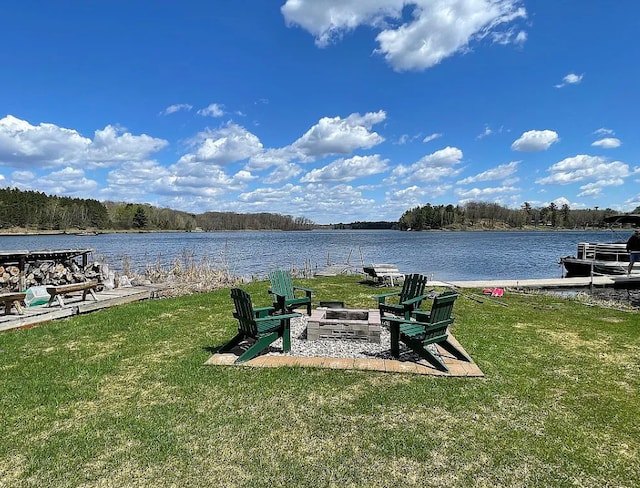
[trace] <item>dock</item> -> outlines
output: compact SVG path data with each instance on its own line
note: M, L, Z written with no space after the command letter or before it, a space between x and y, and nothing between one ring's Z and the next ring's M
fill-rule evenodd
M594 276L592 277L574 277L539 279L524 279L520 280L510 279L486 280L468 281L446 281L432 280L428 282L428 285L445 287L452 286L456 288L494 288L498 287L503 288L538 289L567 288L577 288L593 286L605 287L614 285L614 281L611 277L605 276Z
M149 299L157 297L159 288L150 286L136 286L134 287L125 287L106 290L96 293L96 300L89 299L82 301L82 294L75 294L65 299L63 307L56 305L50 307L46 304L28 307L24 307L24 314L18 314L16 310L9 314L0 314L0 332L15 329L28 327L58 319L66 318L115 306Z

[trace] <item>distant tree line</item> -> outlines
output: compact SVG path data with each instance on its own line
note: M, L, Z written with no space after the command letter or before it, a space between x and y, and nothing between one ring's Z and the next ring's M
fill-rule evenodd
M405 211L399 220L398 225L401 230L458 229L471 228L488 228L493 229L538 227L572 229L583 229L607 227L604 221L605 217L620 213L609 208L579 209L572 210L566 204L559 207L554 203L541 207L533 207L529 202L525 202L519 209L508 208L495 203L479 202L469 202L462 206L444 205L433 205L428 204ZM632 213L640 213L639 206Z
M398 228L398 222L378 221L368 222L366 221L362 222L358 221L353 223L343 224L345 223L334 224L332 229L338 229L342 230L349 229L363 230L384 229L394 229Z
M267 230L271 229L284 230L308 230L313 228L315 224L310 220L304 217L294 217L286 215L267 213L245 214L229 212L206 212L196 216L196 222L197 226L206 231L222 230Z
M245 214L230 212L208 212L201 214L196 214L149 205L118 202L100 202L96 200L54 196L50 196L41 192L6 188L0 190L0 229L19 228L35 231L63 231L71 229L106 231L111 230L167 230L190 231L201 230L205 231L220 230L305 230L313 228L315 224L307 218L267 213Z
M44 230L53 230L69 228L106 228L111 224L106 207L95 199L80 199L67 197L49 196L40 192L6 188L0 190L0 228L17 227Z

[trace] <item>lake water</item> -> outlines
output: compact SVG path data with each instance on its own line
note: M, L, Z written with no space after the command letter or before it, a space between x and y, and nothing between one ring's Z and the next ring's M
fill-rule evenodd
M135 270L143 270L146 265L160 261L164 266L190 255L197 263L205 257L211 263L227 267L231 273L238 275L263 277L275 268L322 269L329 263L348 263L357 268L369 263L394 263L404 273L419 272L440 280L521 279L562 277L562 269L558 263L560 257L576 254L576 244L581 241L598 241L627 240L628 234L613 235L610 231L564 231L450 232L446 231L406 232L385 230L349 231L319 230L300 232L238 232L102 234L94 236L54 235L0 236L0 250L93 249L93 260L106 260L113 269L120 269L125 256L130 260Z

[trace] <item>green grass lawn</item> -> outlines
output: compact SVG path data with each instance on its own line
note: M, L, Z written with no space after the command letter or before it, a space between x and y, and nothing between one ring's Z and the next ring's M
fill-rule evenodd
M485 378L453 378L340 370L204 366L210 350L229 340L236 331L228 289L215 292L127 305L0 335L0 487L141 487L408 486L637 487L640 477L640 317L638 312L615 311L549 296L505 294L500 305L487 298L482 304L462 297L456 301L454 334L484 372ZM376 289L359 283L355 276L297 281L316 290L313 300L341 300L351 307L371 307ZM266 282L245 285L258 305L269 305Z

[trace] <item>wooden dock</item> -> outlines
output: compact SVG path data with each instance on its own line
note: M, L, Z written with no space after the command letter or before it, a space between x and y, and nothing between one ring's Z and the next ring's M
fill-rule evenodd
M96 293L97 300L88 299L83 301L82 294L76 294L65 299L63 307L56 305L49 307L47 304L29 307L24 307L24 314L20 315L15 309L11 314L0 314L0 332L23 327L28 327L53 320L70 317L76 315L86 313L119 305L148 299L156 297L158 293L158 287L135 286L131 287L118 288L111 290L106 290Z

